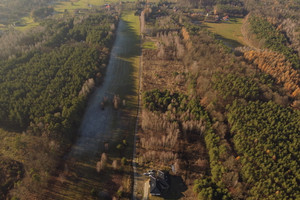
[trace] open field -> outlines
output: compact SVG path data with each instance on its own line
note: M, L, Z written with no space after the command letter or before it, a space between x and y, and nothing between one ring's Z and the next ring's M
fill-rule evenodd
M223 40L225 44L230 46L237 47L235 46L245 45L244 41L243 40L243 36L241 32L242 22L243 24L243 19L241 18L231 18L230 20L226 22L216 23L204 23L205 26L207 26L208 30L216 34Z
M0 30L3 30L6 26L4 24L0 24Z
M37 26L40 24L37 22L35 22L33 18L29 16L25 17L24 16L21 20L23 25L21 26L16 26L15 29L22 31L24 31Z
M77 9L89 9L94 7L95 6L100 6L108 3L119 2L116 0L73 0L69 1L62 1L55 4L54 8L56 12L63 12L66 10L70 12L70 11L72 12Z
M58 13L63 13L66 11L70 13L71 14L73 14L75 10L80 9L90 9L94 7L92 6L100 6L105 4L106 3L110 3L116 0L105 1L107 0L72 0L70 1L61 1L54 4L53 3L54 10ZM21 26L17 26L16 29L19 30L23 31L39 25L39 23L34 21L32 17L30 16L26 16L21 19L23 25Z
M69 1L61 1L56 3L52 5L57 14L64 14L62 13L67 12L70 14L74 14L74 11L78 9L89 9L101 6L105 4L111 4L109 3L120 2L117 0L71 0ZM18 30L23 31L39 25L39 23L38 22L34 22L33 18L29 16L28 16L21 18L22 26L20 26L14 27ZM0 26L0 31L1 29L1 24Z

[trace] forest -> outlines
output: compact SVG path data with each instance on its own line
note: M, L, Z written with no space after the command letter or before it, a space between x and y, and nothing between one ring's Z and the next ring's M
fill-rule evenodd
M297 189L299 181L299 169L298 157L300 124L299 99L299 58L294 39L289 37L284 30L284 25L279 26L283 19L279 17L277 22L266 13L262 14L263 9L259 3L256 8L252 1L200 1L200 5L190 1L190 8L179 9L175 13L163 6L155 5L143 11L145 18L141 23L144 28L144 37L155 43L155 48L146 48L143 52L143 106L140 139L140 157L142 166L151 166L150 160L158 165L166 167L173 163L175 170L175 174L181 176L188 189L182 193L187 198L210 199L298 199L300 194ZM242 47L235 49L223 42L218 35L208 31L204 25L193 23L193 8L220 8L220 5L233 6L239 6L247 12L243 12L239 17L247 14L247 37L256 48ZM226 11L229 16L237 17L236 11ZM296 1L291 1L290 5L297 5ZM291 15L295 14L292 8Z
M228 108L228 121L231 127L231 132L233 136L233 141L237 152L240 156L240 161L242 165L241 172L242 177L248 185L248 191L252 198L292 199L297 199L299 194L297 193L299 174L297 160L299 160L299 154L296 150L300 147L297 138L299 135L300 128L299 112L293 110L289 108L285 108L272 102L250 101L246 103L236 101Z
M299 185L300 179L299 163L300 103L299 73L300 67L299 0L282 1L278 0L178 0L180 1L138 2L128 5L140 18L141 39L140 84L141 105L135 130L137 135L136 147L137 169L140 174L149 169L170 171L171 182L175 180L178 188L171 188L157 198L176 199L248 199L300 199ZM55 173L55 167L76 139L79 126L89 97L95 86L102 84L120 15L111 8L71 15L52 16L51 0L0 0L0 23L6 25L18 21L21 17L30 15L41 25L22 32L14 29L7 30L1 33L0 70L0 139L4 141L0 146L0 198L19 199L23 195L39 198L39 191L48 184L50 175ZM113 169L117 178L127 176L131 182L132 174L123 174L116 168L132 168L123 155L124 151L131 151L126 139L122 138L114 150L120 159L111 161L104 152L94 170L104 173L104 168ZM208 30L208 22L215 25L234 24L243 19L240 32L244 43L235 48L221 34ZM90 192L96 197L94 188ZM144 189L144 183L138 186ZM123 197L129 198L129 193ZM122 199L122 193L117 197Z
M84 91L83 84L89 79L93 79L89 82L88 89L94 86L94 81L101 76L102 69L98 67L107 63L108 49L110 43L113 38L112 29L115 25L115 18L103 15L96 15L87 17L80 23L74 24L74 19L66 20L65 22L57 23L50 21L45 24L45 31L49 34L48 39L41 48L42 51L29 51L13 59L9 59L1 62L1 115L1 124L6 126L6 128L17 127L24 130L30 125L34 128L34 124L42 123L48 130L52 131L65 129L65 133L79 121L78 117L81 116L80 112L84 107L84 98L89 91Z
M12 136L17 132L23 133L27 136L18 136L17 150L29 151L36 156L31 157L26 154L16 161L7 160L5 165L12 165L20 168L19 173L14 175L1 185L1 198L5 198L9 190L21 177L25 177L14 190L15 197L36 195L41 188L47 183L50 174L54 172L55 167L59 161L59 157L70 145L74 141L86 104L87 98L95 86L100 84L107 64L110 51L114 38L115 27L117 26L118 14L113 11L101 11L83 14L79 16L71 16L60 19L48 18L41 22L40 26L27 32L20 32L14 31L4 33L1 39L3 46L10 44L4 39L9 38L14 45L1 52L0 73L0 86L1 90L0 101L0 114L1 136L11 138L5 132L10 131ZM48 161L41 164L42 160L39 153L34 151L39 151L46 154ZM11 143L7 142L0 146L4 149ZM42 146L33 147L32 143L34 141ZM4 150L4 158L9 154ZM37 159L38 164L31 159ZM33 187L28 187L31 183Z

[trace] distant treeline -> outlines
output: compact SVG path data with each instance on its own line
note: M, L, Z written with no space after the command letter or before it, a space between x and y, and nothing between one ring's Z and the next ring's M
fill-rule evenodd
M0 24L6 24L4 25L10 24L29 14L31 11L37 8L45 6L48 6L54 0L0 0Z

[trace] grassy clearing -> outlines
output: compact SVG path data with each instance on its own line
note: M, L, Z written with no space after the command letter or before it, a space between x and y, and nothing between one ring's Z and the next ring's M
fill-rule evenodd
M147 41L142 44L142 48L147 49L157 49L156 44L152 41Z
M130 29L131 29L135 32L138 37L140 36L140 26L139 17L134 15L134 13L132 12L124 12L122 15L122 19L129 24Z
M35 22L33 18L29 16L25 17L24 16L21 20L23 24L22 26L16 26L15 29L22 31L24 31L37 26L40 24L37 22Z
M66 10L73 12L77 9L89 9L95 6L101 6L105 4L120 2L117 0L72 0L70 1L62 1L57 3L54 8L55 10L56 11L61 13L65 11Z
M71 14L74 14L74 11L78 9L90 9L94 7L98 7L108 3L111 3L118 2L118 0L73 0L69 1L61 1L54 4L54 10L59 14L61 14L67 11ZM39 25L39 23L34 21L30 16L26 16L21 19L21 20L23 24L24 25L15 27L17 30L24 31L30 29L30 28L35 27ZM0 31L2 27L0 23Z
M7 27L3 24L0 24L0 30L2 30L6 28Z
M135 81L134 83L134 87L137 91L135 93L126 97L125 98L129 100L129 104L128 105L130 114L136 117L137 104L138 98L137 93L138 95L137 87L138 89L138 77L139 73L140 57L140 53L135 51L139 51L140 41L139 43L140 37L140 26L139 17L135 16L133 12L126 12L122 14L121 18L128 24L130 31L135 35L134 39L136 40L131 42L133 43L131 44L136 44L135 49L133 52L133 55L126 55L126 57L122 57L121 59L130 63L133 67L132 76Z
M126 38L126 41L122 41L127 51L122 54L115 58L122 64L122 68L129 69L127 74L125 72L126 79L122 79L122 83L127 86L121 91L116 92L124 99L126 99L126 106L120 110L119 115L107 131L113 134L112 138L107 141L109 143L109 147L106 153L108 158L107 162L106 169L97 174L96 169L96 163L100 158L103 150L100 150L93 155L90 155L88 159L84 158L79 158L72 163L72 158L68 160L70 168L71 173L65 172L67 175L67 179L65 183L57 182L51 186L52 190L47 193L54 198L59 199L95 199L98 192L103 191L109 193L110 196L115 195L122 185L124 196L128 197L131 195L132 185L132 166L130 165L132 157L135 126L137 113L138 89L138 74L140 62L140 39L139 35L140 31L139 26L139 20L138 16L134 16L134 12L127 12L122 15L122 20L125 21L127 27L123 34L123 38ZM119 170L114 170L112 164L114 160L118 160ZM121 160L123 157L127 159L127 164L123 166ZM122 149L117 149L118 145L122 145Z
M243 23L243 19L241 18L231 18L228 22L214 23L205 23L205 24L211 32L216 33L216 34L221 36L222 38L223 39L230 43L234 46L236 46L239 44L245 45L245 44L243 40L243 36L241 32L241 28Z

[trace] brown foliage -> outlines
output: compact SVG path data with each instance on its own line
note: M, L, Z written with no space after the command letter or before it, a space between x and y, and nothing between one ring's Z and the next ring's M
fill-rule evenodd
M112 166L114 170L118 170L119 166L119 164L118 160L113 160L112 165Z
M114 95L113 102L114 108L117 109L119 108L121 101L120 97L118 96L120 95Z
M106 168L107 162L107 157L106 153L102 153L100 161L99 160L96 164L96 169L98 173L99 173Z
M156 161L158 160L166 165L172 164L178 157L178 155L177 154L172 152L173 151L161 151L147 150L143 155L143 161L145 162L152 161Z
M79 92L79 96L85 96L90 93L90 91L94 88L95 84L95 82L93 78L91 78L87 80L86 81L83 85L81 91Z
M107 157L106 153L102 153L101 158L101 162L105 164L107 163Z
M283 55L269 51L256 51L253 50L249 51L245 51L244 56L247 60L251 61L258 66L258 68L262 70L264 72L269 74L276 79L277 83L282 84L290 96L293 97L299 98L300 96L300 92L299 85L300 77L298 72L292 68L291 64L287 61Z
M142 115L143 120L142 121L142 128L145 130L151 130L149 134L141 139L141 144L143 148L149 149L153 149L168 148L172 149L175 147L180 131L177 123L170 123L168 119L168 116L164 114L158 115L155 114L145 110L143 110ZM160 134L155 134L158 133Z
M188 41L190 38L189 34L185 27L183 27L181 31L183 36L183 39L186 41Z

